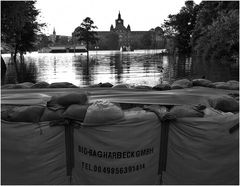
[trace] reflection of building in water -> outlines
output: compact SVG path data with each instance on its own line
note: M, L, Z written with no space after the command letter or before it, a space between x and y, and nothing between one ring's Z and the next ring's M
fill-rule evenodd
M114 73L117 80L117 83L121 83L123 71L122 59L122 55L120 54L116 54L112 56L110 56L110 70L113 75Z
M56 75L56 57L54 55L54 66L53 64L54 71L54 75Z

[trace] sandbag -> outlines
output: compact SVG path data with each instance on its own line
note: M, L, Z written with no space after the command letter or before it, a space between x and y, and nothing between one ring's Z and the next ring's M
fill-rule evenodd
M58 82L56 83L51 83L48 88L79 88L77 86L71 83L67 82Z
M15 107L21 107L18 105L5 105L1 104L1 118L2 120L6 120L7 122L9 115Z
M113 88L117 88L124 89L128 89L132 87L128 84L118 84L112 87Z
M92 105L88 107L86 115L84 121L83 125L90 125L95 124L99 125L111 123L116 121L124 119L124 114L121 108L110 102L106 100L97 100L99 101L95 101Z
M182 80L178 80L174 81L172 85L171 84L171 89L180 89L192 87L192 82L187 79L180 79Z
M44 111L40 119L41 122L46 121L50 121L59 120L63 119L63 112L66 110L62 109L53 110L46 107L44 110Z
M31 88L48 88L49 87L49 83L42 81L44 82L38 82L34 84Z
M194 79L193 81L192 79L193 86L200 86L213 88L214 87L213 83L209 80L205 79Z
M69 179L66 175L66 160L64 127L60 126L50 127L48 122L42 122L37 124L33 123L19 122L10 122L2 120L1 123L1 184L5 185L69 185Z
M108 82L106 83L99 83L100 87L112 87L114 85Z
M233 97L225 95L220 95L216 96L211 96L209 99L209 104L215 109L220 110L224 112L235 112L239 111L239 104Z
M82 126L84 127L74 129L74 144L75 164L73 172L73 185L87 184L94 185L119 185L123 184L132 185L143 185L159 184L158 165L159 157L160 135L160 130L161 126L157 117L154 113L145 111L141 110L129 111L124 112L125 120L115 122L110 125L100 125L96 122L97 127L90 127Z
M171 89L171 85L167 84L159 84L155 86L151 89L160 91L165 90L170 90Z
M42 106L23 106L19 107L16 107L11 110L8 115L7 119L8 121L21 122L39 122L40 119L44 110L44 107Z
M81 93L68 93L63 95L57 96L53 96L51 100L48 102L48 106L52 106L56 104L60 105L64 107L66 107L73 104L79 104L83 105L87 103L88 102L88 98L87 93L83 92Z
M153 89L149 86L141 85L136 86L134 88L136 89L145 90L149 90Z
M74 120L80 121L83 122L88 108L90 106L88 105L83 105L73 104L72 106L71 104L63 114L63 118Z
M227 84L229 88L229 89L234 90L239 90L239 82L234 80L231 80L227 82Z
M222 116L210 118L181 118L171 123L169 132L168 141L167 164L166 171L163 175L163 184L166 185L239 185L239 137L238 130L230 135L229 129L239 122L239 114L234 114L236 115L225 117L227 116Z
M203 117L204 115L203 111L194 106L186 105L181 105L177 106L175 106L170 110L171 111L169 112L177 118L192 117Z
M230 89L229 84L228 84L225 82L216 82L212 84L216 87L214 88L223 89Z
M28 86L19 84L7 84L0 87L3 89L25 89L30 88Z
M17 84L20 85L24 86L28 88L31 88L34 84L30 82L23 82L25 83L21 83Z
M87 87L92 88L98 88L102 86L99 84L92 84L94 85L90 85Z
M225 116L229 116L234 115L234 114L230 112L226 112L226 113L215 109L210 107L207 107L207 108L203 110L204 114L204 117L214 117Z

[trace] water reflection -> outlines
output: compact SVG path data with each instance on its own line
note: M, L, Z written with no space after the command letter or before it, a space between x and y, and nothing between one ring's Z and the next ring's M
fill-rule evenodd
M213 81L225 81L231 79L238 79L238 70L234 71L231 65L224 64L220 64L216 61L209 61L203 60L199 57L195 56L191 58L187 58L184 56L164 56L160 54L160 50L138 50L140 51L129 52L109 51L104 51L90 52L90 58L89 67L87 69L86 54L77 53L75 54L70 53L54 54L43 54L33 53L25 55L25 61L24 65L21 69L24 76L22 77L23 81L29 81L33 82L38 81L45 81L49 83L67 81L79 86L84 86L106 82L109 82L113 84L123 83L136 84L143 84L151 86L161 83L167 83L182 78L199 78L203 76ZM3 54L3 57L7 63L7 71L5 83L13 83L17 81L13 64L9 60L9 56ZM238 69L238 66L234 68Z
M37 79L37 75L38 75L37 71L37 67L34 61L30 60L27 64L24 59L22 62L17 61L17 64L19 72L19 77L17 77L17 72L16 74L15 66L13 62L10 58L4 60L6 63L7 70L5 75L6 76L2 78L2 84L12 84L24 82L31 82L36 83Z

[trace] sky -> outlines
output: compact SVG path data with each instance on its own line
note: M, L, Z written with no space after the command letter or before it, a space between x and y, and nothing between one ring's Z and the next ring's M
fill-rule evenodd
M57 35L65 35L70 36L76 27L80 25L84 18L89 17L93 20L95 25L98 27L97 31L109 31L112 23L115 28L115 21L118 17L118 13L120 10L121 17L124 21L124 26L130 25L132 31L146 31L161 25L168 16L170 14L177 14L184 5L185 0L37 0L36 7L41 12L39 17L37 21L46 23L47 25L43 31L46 35L52 34L54 27ZM201 0L194 0L198 4Z

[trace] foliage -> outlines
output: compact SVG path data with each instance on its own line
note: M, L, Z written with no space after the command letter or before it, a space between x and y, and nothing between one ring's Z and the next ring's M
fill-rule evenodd
M235 1L226 2L218 1L216 2L204 2L200 3L201 9L198 14L196 27L194 28L192 44L193 48L200 54L205 58L220 59L223 61L230 61L238 59L239 55L239 2Z
M97 26L95 26L93 21L90 17L86 17L83 21L80 26L75 29L72 35L75 39L76 37L79 42L84 42L86 44L87 52L87 68L88 69L89 58L89 45L92 44L96 44L99 39L96 36L97 34L98 33L92 30L97 29Z
M92 30L97 29L97 26L95 26L93 21L92 21L90 17L86 17L83 21L80 26L75 29L73 33L73 36L76 37L79 42L85 42L85 43L87 47L87 51L89 48L89 44L96 44L98 40L97 36L96 38L97 32L96 32Z
M35 7L35 1L2 1L1 4L1 33L2 41L6 43L11 45L14 49L15 47L15 52L18 52L23 53L27 51L31 51L34 50L36 39L37 34L40 30L40 28L45 25L43 24L39 24L36 19L39 14L39 12Z
M14 55L13 60L14 62L18 80L21 81L16 58L19 52L22 56L26 51L34 51L37 38L37 34L40 30L45 24L41 24L37 22L37 16L39 15L39 11L35 7L35 1L1 1L1 42L7 43L9 45L14 49ZM23 57L20 58L23 59Z
M163 25L162 26L164 33L166 37L174 38L175 44L175 48L177 48L180 53L186 54L190 54L191 50L191 43L190 43L192 35L193 28L195 27L196 19L196 15L198 11L199 7L192 1L186 1L184 7L182 7L179 13L174 15L170 15L168 16L168 20L165 20Z
M38 37L37 49L41 49L45 47L47 47L52 44L52 42L47 35L43 34L40 34Z
M206 58L217 59L224 61L237 61L239 57L239 1L202 1L198 6L192 1L186 1L185 6L181 9L179 13L175 15L169 15L162 26L164 30L164 33L167 38L172 40L174 44L173 48L178 49L179 53L184 54L191 54L192 52L197 53Z

